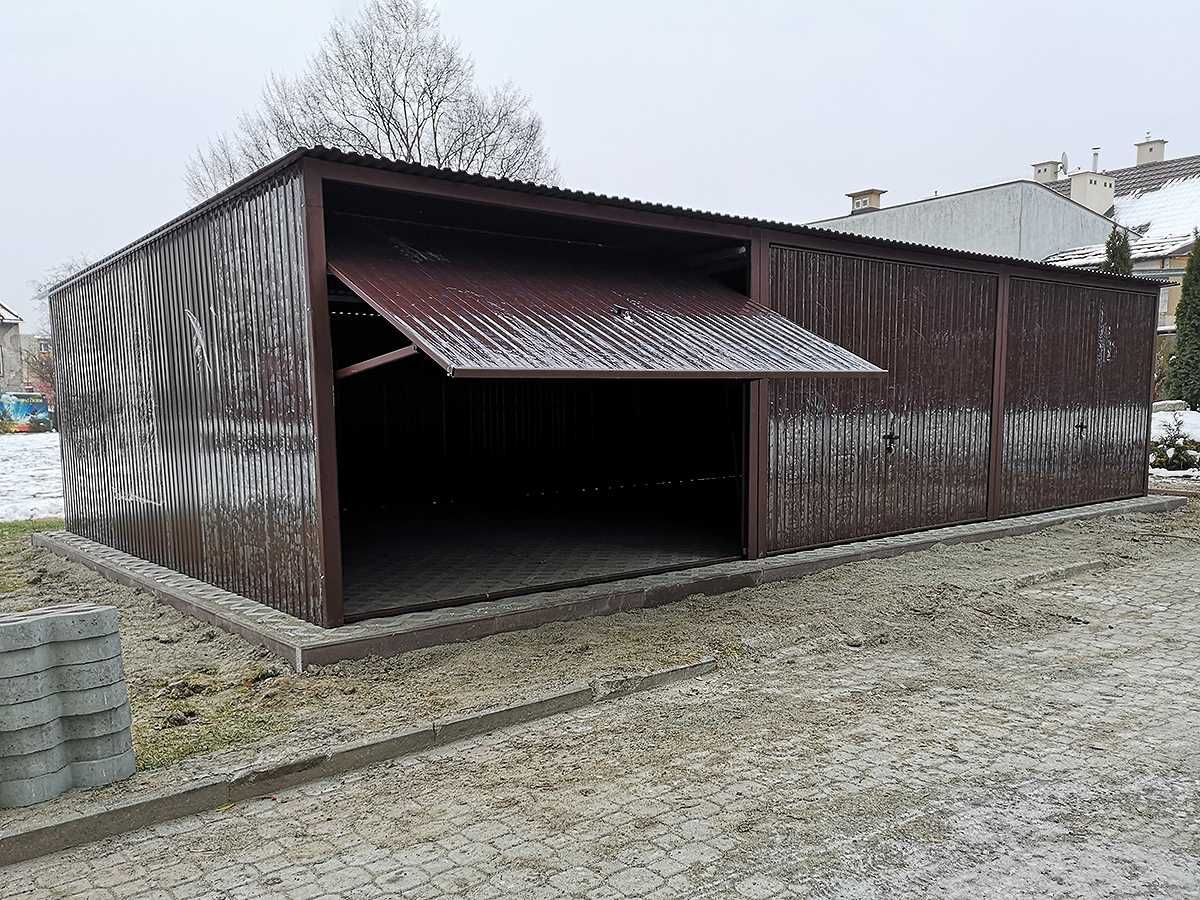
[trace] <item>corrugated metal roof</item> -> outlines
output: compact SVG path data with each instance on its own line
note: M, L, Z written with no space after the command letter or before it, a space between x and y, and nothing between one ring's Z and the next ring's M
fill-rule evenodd
M744 378L805 374L880 375L882 370L846 350L803 329L768 308L704 276L591 248L517 239L428 232L404 225L332 215L328 229L328 261L331 272L451 375L463 377L677 377Z
M309 158L442 180L648 212L748 227L755 227L796 234L836 238L851 245L930 251L950 258L1020 266L1029 269L1061 273L1061 267L1010 257L967 251L945 249L904 241L856 235L786 222L726 214L482 175L375 157L318 146L313 148L300 148L285 155L179 216L50 288L51 293L104 266L144 243L242 194L283 169L305 158ZM1105 274L1099 277L1136 282L1136 277Z

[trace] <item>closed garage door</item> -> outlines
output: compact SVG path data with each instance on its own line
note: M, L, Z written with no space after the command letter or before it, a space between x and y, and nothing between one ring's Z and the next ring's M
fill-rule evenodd
M887 370L884 378L824 383L813 378L772 379L770 388L768 550L780 551L985 518L987 499L997 277L990 275L778 246L771 250L770 295L773 308L796 323Z
M1152 297L1143 294L1088 288L1015 278L1011 280L1005 384L1005 422L1003 448L1002 513L1010 515L1129 497L1144 494L1147 450L1147 405L1156 308Z

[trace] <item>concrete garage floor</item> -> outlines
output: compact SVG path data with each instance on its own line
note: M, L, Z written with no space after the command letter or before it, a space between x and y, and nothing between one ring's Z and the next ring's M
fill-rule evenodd
M1200 891L1200 561L1191 512L1174 516L1074 526L1095 544L1122 533L1127 557L1114 548L1103 571L1025 588L1000 583L988 590L947 575L949 559L969 552L981 580L1001 544L949 549L943 564L900 590L887 613L859 631L822 626L895 560L859 565L836 605L794 610L789 632L748 628L740 653L728 652L718 673L697 681L569 714L1 870L0 895L28 900L51 896L529 898L902 897L1193 897ZM1018 540L1071 562L1067 528ZM762 602L788 597L789 584L758 587Z
M522 512L425 508L343 529L343 580L347 620L352 621L387 613L405 612L592 582L632 574L643 574L738 558L741 548L734 514L725 525L677 503L679 498L666 497L664 507L643 509L631 513L620 508L561 511L532 508Z

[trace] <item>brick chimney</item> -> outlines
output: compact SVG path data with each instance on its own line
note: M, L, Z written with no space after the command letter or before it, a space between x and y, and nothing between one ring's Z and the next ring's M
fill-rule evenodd
M1050 160L1052 161L1039 162L1033 164L1033 180L1038 183L1046 183L1058 180L1061 164L1058 160Z
M887 191L876 187L849 193L845 195L851 199L851 214L867 212L881 208L881 195Z
M1167 142L1165 139L1152 139L1148 131L1145 140L1135 144L1137 155L1135 165L1139 166L1149 163L1165 160L1165 146Z

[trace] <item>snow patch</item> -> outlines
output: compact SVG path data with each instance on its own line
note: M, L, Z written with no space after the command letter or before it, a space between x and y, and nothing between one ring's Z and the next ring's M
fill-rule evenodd
M1183 432L1185 437L1200 441L1200 412L1191 410L1181 411L1159 411L1152 414L1151 440L1157 440L1161 439L1168 425L1172 423L1175 416L1180 417L1183 425Z
M12 434L0 435L0 521L14 521L34 518L63 516L63 493L59 434L55 432L33 434Z
M1148 471L1152 477L1179 479L1191 479L1200 477L1200 470L1195 469L1177 470L1164 469L1151 467Z

